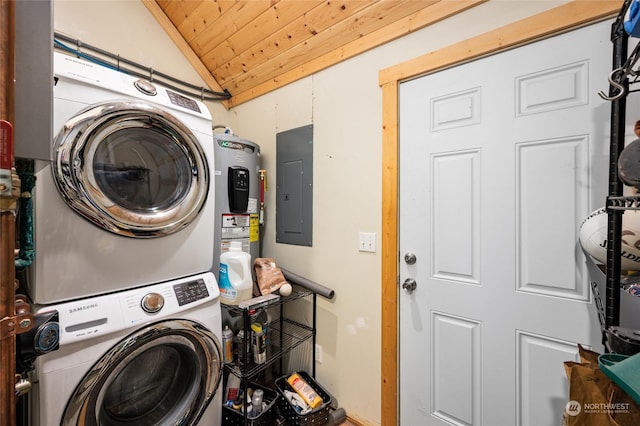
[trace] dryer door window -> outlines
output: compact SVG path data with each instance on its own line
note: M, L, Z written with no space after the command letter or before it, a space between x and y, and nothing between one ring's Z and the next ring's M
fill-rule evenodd
M171 320L153 324L122 340L101 358L85 376L68 402L61 424L80 425L121 426L125 425L154 426L161 424L184 425L196 424L220 384L221 372L221 349L217 337L198 323L187 320Z
M155 237L170 234L183 228L195 219L205 203L209 187L209 172L206 158L198 140L184 124L167 112L141 101L115 101L89 107L68 120L54 141L56 163L53 169L56 185L69 206L92 223L117 234L133 237Z

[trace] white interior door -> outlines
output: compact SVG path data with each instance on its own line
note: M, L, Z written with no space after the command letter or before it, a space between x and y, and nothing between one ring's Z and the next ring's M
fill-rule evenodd
M600 332L583 258L577 242L579 226L588 213L604 204L607 186L610 104L597 96L598 90L608 91L607 76L611 70L610 22L601 23L400 84L400 283L413 278L417 288L410 294L400 290L400 413L402 425L440 425L531 426L560 425L569 390L562 362L576 359L577 343L591 345L600 352ZM404 262L407 252L415 254L415 264Z

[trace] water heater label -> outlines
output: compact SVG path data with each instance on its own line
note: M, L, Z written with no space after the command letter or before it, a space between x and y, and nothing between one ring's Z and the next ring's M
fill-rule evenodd
M250 228L251 222L249 214L223 214L221 224L222 222L221 237L223 239L248 238L250 237Z
M257 214L251 214L250 219L250 242L255 242L259 241L259 215Z
M258 203L256 198L249 198L248 201L247 212L252 213L257 213Z

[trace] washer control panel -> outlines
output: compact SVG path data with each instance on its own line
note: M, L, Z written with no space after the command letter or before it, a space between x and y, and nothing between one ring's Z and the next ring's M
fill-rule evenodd
M173 287L179 306L182 306L210 296L204 279L198 279L196 280L174 284Z
M55 306L46 307L47 311L54 309L59 312L60 340L60 346L77 341L95 337L134 327L169 316L179 316L181 312L187 311L205 303L209 303L219 298L219 291L215 277L212 273L209 272L193 276L153 285L111 294L69 302Z

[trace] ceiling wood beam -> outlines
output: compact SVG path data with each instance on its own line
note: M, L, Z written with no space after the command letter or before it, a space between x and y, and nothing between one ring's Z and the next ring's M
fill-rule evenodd
M270 61L249 64L241 74L231 80L222 80L219 75L213 74L218 82L225 87L233 94L244 91L248 88L279 77L284 71L297 67L304 66L318 57L341 48L341 47L405 18L433 4L435 0L414 0L407 2L385 1L377 2L343 19L330 24L322 31L318 30L312 37L298 44L283 52ZM377 44L381 44L389 40L379 40Z
M219 18L212 22L208 22L208 25L192 40L190 44L196 54L200 57L214 48L222 44L237 32L241 31L255 19L279 2L279 0L253 0L249 1L240 1L236 3L228 10L221 14Z
M224 90L210 74L205 66L179 32L155 0L141 0L153 16L184 55L211 90L219 92L224 92Z
M323 52L317 52L318 47L329 49L335 34L341 34L337 27L345 23L349 23L351 16L375 4L370 0L351 0L345 3L323 1L312 8L308 9L296 19L288 24L284 24L274 31L264 31L263 34L270 34L244 51L239 51L215 68L209 67L218 82L230 88L233 80L241 80L243 76L252 73L251 80L257 75L263 74L265 79L269 78L262 64L272 63L271 72L277 75L283 71L281 65L284 61L289 67L291 58L304 61L301 51L317 56ZM255 35L242 32L245 38L255 40ZM313 5L313 3L301 2L294 0L294 4ZM340 42L345 43L350 40L340 38ZM207 59L203 58L204 62L209 63Z
M193 2L199 5L189 12L181 10L179 14L171 13L166 9L164 9L166 15L186 41L191 44L194 39L211 25L214 20L220 18L224 12L218 3L209 1ZM180 20L182 14L186 14L185 19Z
M321 4L325 3L325 0L309 0L305 1L293 0L282 0L259 16L241 30L231 35L221 44L202 55L202 61L207 64L208 69L215 75L214 70L225 66L237 56L269 56L269 46L285 46L298 38L295 33L300 30L292 27L294 23L304 19L307 13ZM272 34L268 37L263 37L257 44L255 34Z
M158 4L167 16L171 17L171 20L174 26L178 27L188 18L199 5L206 2L206 0L196 1L156 0Z
M305 77L388 42L408 34L482 3L488 0L443 0L376 31L362 37L293 69L267 81L241 92L233 93L233 97L228 102L229 107L236 106Z

